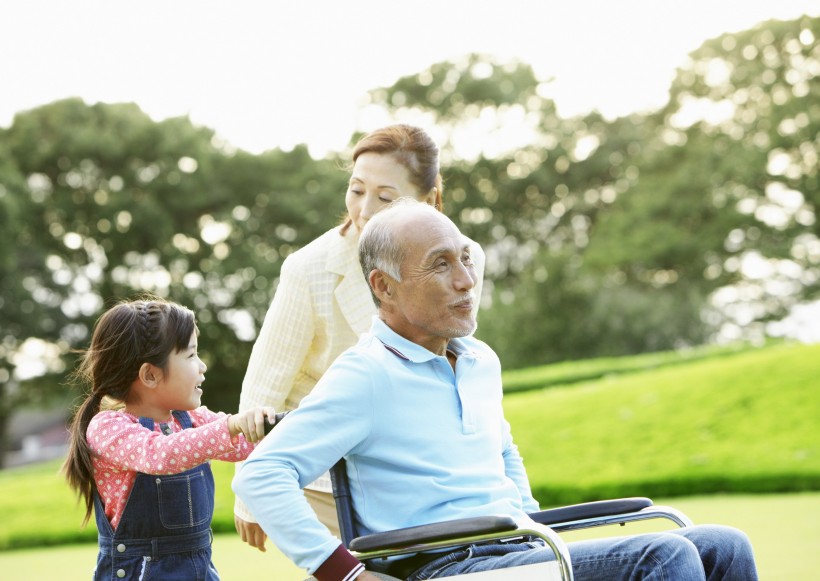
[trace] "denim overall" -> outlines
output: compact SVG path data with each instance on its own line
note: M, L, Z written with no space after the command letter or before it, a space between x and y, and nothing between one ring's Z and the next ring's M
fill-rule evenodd
M112 530L99 495L94 493L95 516L98 530L99 552L94 577L95 581L141 580L184 581L215 581L220 578L211 560L212 533L210 528L214 507L214 481L210 466L207 462L195 468L174 475L153 475L138 473L123 514L116 531ZM193 426L187 412L173 411L184 430ZM153 431L155 421L150 418L140 418L141 425Z

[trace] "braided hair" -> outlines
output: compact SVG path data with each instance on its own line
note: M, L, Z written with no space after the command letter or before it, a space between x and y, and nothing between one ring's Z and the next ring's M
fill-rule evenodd
M86 434L90 421L102 408L104 403L124 403L142 365L147 362L165 371L171 353L186 348L193 333L197 331L194 313L185 307L156 297L147 297L143 299L120 302L105 312L96 322L89 348L83 352L74 377L91 388L76 411L70 427L71 438L68 455L62 469L69 484L84 501L86 512L83 525L89 521L93 508L93 495L95 491L92 459L93 453L86 440Z

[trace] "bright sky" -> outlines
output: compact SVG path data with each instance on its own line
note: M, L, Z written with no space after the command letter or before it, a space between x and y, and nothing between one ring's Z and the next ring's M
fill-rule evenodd
M315 156L343 149L354 130L371 130L385 121L368 115L362 101L368 90L390 85L401 76L418 73L433 64L474 52L490 54L502 61L515 58L532 65L540 80L554 78L551 95L563 117L596 109L610 117L662 106L676 68L706 39L749 28L767 19L793 19L802 14L820 15L818 0L599 0L565 0L559 4L545 0L351 0L237 1L185 0L2 0L0 10L0 126L9 127L15 113L70 96L80 96L87 102L135 102L156 120L188 114L194 122L210 127L233 145L254 153L306 142Z

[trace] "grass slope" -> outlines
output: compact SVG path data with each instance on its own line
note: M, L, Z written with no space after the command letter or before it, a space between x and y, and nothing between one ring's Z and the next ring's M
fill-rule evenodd
M820 381L820 345L782 345L591 382L507 396L504 408L529 474L534 493L542 504L556 504L624 495L672 496L722 492L770 492L820 489Z
M731 355L755 348L742 342L723 346L702 346L674 351L655 352L625 357L613 357L561 362L545 365L503 371L504 392L508 394L515 392L537 389L558 385L567 385L584 381L589 381L620 374L657 369L663 367Z

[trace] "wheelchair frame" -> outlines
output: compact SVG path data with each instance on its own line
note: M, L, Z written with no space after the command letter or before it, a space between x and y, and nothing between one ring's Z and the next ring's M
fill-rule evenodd
M660 518L669 520L680 527L692 526L692 522L686 515L671 507L654 505L651 499L643 497L625 498L585 503L545 510L530 514L530 520L518 522L507 516L490 516L461 519L412 527L362 536L357 535L351 494L344 457L333 466L330 473L343 544L362 562L396 556L445 549L483 542L529 536L543 539L556 556L557 572L564 581L573 581L571 559L566 545L557 532ZM465 579L476 574L458 576Z

